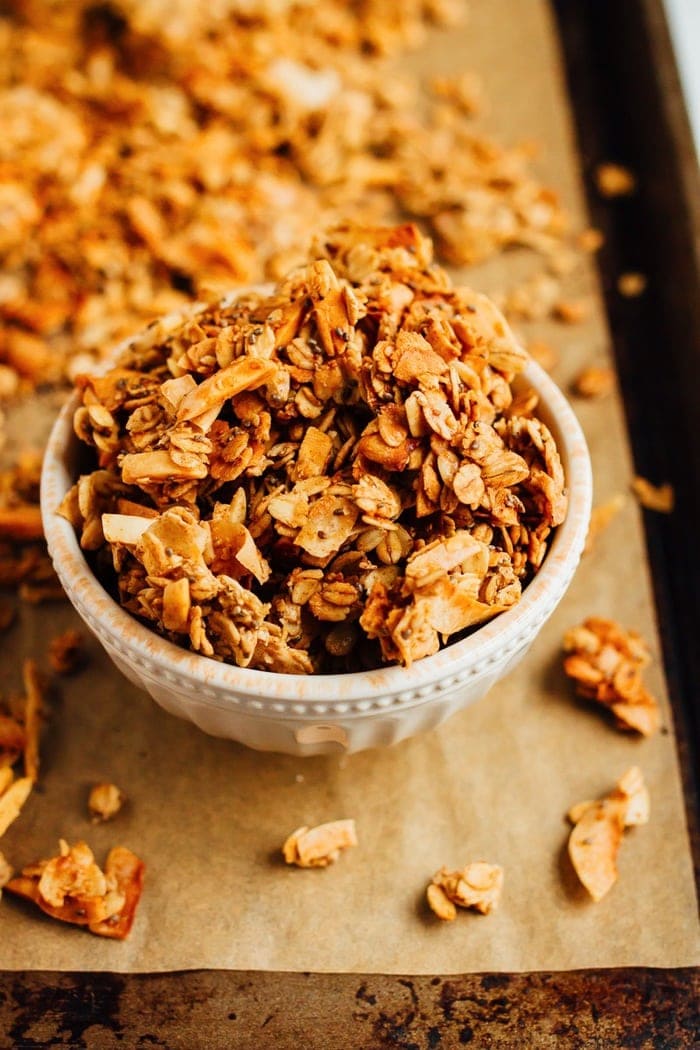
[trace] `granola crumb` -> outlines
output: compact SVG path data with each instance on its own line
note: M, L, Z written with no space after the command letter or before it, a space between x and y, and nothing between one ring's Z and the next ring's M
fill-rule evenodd
M602 247L605 242L604 235L601 230L592 227L584 230L578 235L577 242L580 249L585 252L591 254L595 253Z
M504 872L500 866L480 861L468 863L462 870L450 871L443 867L434 876L426 891L427 900L431 909L441 920L452 921L456 916L456 906L473 909L486 914L496 909L500 900L504 878Z
M636 190L636 177L627 167L614 163L602 163L595 169L595 180L599 193L606 198L622 197L631 195Z
M585 321L589 314L590 310L589 304L583 300L561 300L554 304L552 311L552 315L558 320L566 324L576 325Z
M641 296L646 291L648 280L644 274L636 272L628 272L620 275L617 281L617 287L620 294L625 298L636 298Z
M672 514L675 504L675 493L673 487L669 482L656 486L642 476L635 476L631 484L631 488L640 505L645 509L665 514Z
M125 800L125 795L117 786L111 783L98 783L91 788L88 799L88 809L93 823L109 821L119 813Z
M581 371L574 381L573 389L579 396L591 399L598 399L608 396L614 388L615 382L615 370L608 366L588 366Z
M74 673L84 664L85 656L83 648L84 639L80 631L70 629L51 639L49 645L49 661L52 668L57 674L66 675Z
M548 372L552 372L559 360L559 355L556 349L546 342L539 340L532 340L527 347L529 353L538 364Z

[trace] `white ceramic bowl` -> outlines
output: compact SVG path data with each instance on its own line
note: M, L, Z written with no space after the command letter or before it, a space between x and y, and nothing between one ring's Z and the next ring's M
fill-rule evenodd
M561 391L535 362L529 362L520 381L534 388L541 398L538 413L552 430L561 455L568 487L569 507L565 522L558 527L540 571L526 587L518 604L476 630L473 634L406 669L398 666L341 675L286 675L228 665L178 647L138 622L112 599L91 571L71 525L55 511L75 479L78 447L71 419L79 401L77 393L66 403L54 426L46 449L41 486L41 503L45 533L55 569L71 602L119 669L170 713L190 720L207 733L236 740L253 748L302 755L385 746L435 726L484 695L522 657L568 588L581 554L589 522L592 490L590 460L581 428Z

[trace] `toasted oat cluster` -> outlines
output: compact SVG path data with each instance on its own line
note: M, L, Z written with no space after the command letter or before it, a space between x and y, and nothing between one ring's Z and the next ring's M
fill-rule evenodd
M285 862L302 868L325 867L335 862L343 850L357 845L355 821L351 819L344 819L325 823L312 828L303 826L295 830L286 840L282 848Z
M19 454L13 464L0 472L0 588L14 588L22 600L34 604L66 597L54 572L44 543L39 500L39 486L42 457L39 453L29 450ZM14 608L8 604L0 607L0 630L12 623Z
M70 356L97 352L193 296L212 297L240 283L278 277L301 258L309 231L340 215L387 223L403 212L426 222L451 261L470 263L518 243L550 256L559 252L568 222L555 192L536 178L528 147L504 147L474 128L471 115L479 105L480 85L473 73L435 79L430 96L401 66L400 57L421 44L431 23L450 25L463 14L463 0L365 0L359 5L340 0L171 0L71 0L11 0L0 13L0 111L3 115L0 256L0 319L0 398L23 386L57 379Z
M103 871L96 863L91 849L82 841L72 846L60 839L58 856L25 867L20 875L10 879L4 887L7 891L34 902L44 912L54 918L86 927L96 935L116 939L125 939L130 932L142 890L145 866L139 858L125 847L115 847L110 850Z
M437 651L441 644L512 606L544 557L552 529L564 520L567 504L562 466L552 434L533 413L537 397L511 385L527 356L490 300L465 288L453 288L446 274L432 264L430 243L411 225L394 228L336 227L319 240L311 263L294 271L269 295L253 294L193 311L187 319L149 330L106 375L78 377L81 401L73 422L78 436L97 451L97 469L80 477L60 508L79 531L84 550L96 552L98 572L116 574L116 588L123 607L193 651L245 666L287 673L306 673L412 662Z
M617 856L624 829L648 823L650 810L650 797L640 769L632 766L618 781L614 789L602 799L578 803L568 812L568 818L574 826L569 838L568 851L574 868L580 880L592 898L597 902L609 891L617 879Z
M614 621L598 617L589 617L581 624L569 630L565 635L563 645L565 651L564 672L575 681L577 694L595 701L610 709L619 728L636 731L645 736L651 736L659 728L660 714L658 701L645 687L642 681L642 670L651 660L647 644L638 633L626 630Z
M440 918L446 921L455 920L457 907L471 908L487 915L498 906L503 886L504 872L500 866L480 861L468 863L462 870L450 871L443 867L434 876L426 891L427 902L432 911Z

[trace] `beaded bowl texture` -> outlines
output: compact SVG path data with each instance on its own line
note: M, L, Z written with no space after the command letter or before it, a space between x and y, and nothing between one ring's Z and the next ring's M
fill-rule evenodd
M78 401L77 392L66 403L53 428L46 450L41 485L41 503L45 533L53 564L70 601L121 672L171 714L190 721L209 734L234 740L253 748L302 756L387 746L416 733L430 729L482 697L521 659L567 590L580 559L590 519L592 484L590 461L583 433L569 403L554 382L534 361L529 361L518 381L539 394L538 415L554 434L565 474L569 502L566 520L558 526L541 568L525 588L519 602L466 637L406 667L394 666L343 674L303 675L278 673L235 666L182 649L143 625L117 604L94 575L71 524L56 511L76 478L79 447L71 424Z

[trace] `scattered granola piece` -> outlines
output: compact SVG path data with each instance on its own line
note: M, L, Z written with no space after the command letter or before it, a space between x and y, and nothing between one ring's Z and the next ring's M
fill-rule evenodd
M540 366L549 372L555 367L559 359L559 353L549 344L540 340L534 340L528 344L528 352Z
M39 764L39 739L44 698L39 674L36 663L33 659L29 658L23 662L23 678L25 694L24 725L26 740L24 747L24 765L26 775L33 781L38 780Z
M96 863L91 849L82 841L72 846L60 839L58 856L25 867L20 875L9 880L6 886L7 891L34 902L44 912L54 918L67 922L85 926L94 934L124 940L130 932L142 890L145 865L129 850L123 847L115 847L109 852L103 872Z
M8 828L19 815L32 789L34 781L28 776L12 780L0 795L0 837L6 832Z
M0 538L18 541L36 540L43 537L43 530L40 507L26 504L15 506L0 506Z
M288 837L281 849L286 863L302 867L325 867L337 860L341 851L357 844L357 839L354 819L348 819L330 822L311 828L304 826L299 828Z
M627 167L614 163L602 163L595 169L595 180L599 193L606 198L612 198L631 195L636 190L636 179L634 175Z
M636 298L642 295L646 289L648 281L644 274L636 272L628 272L620 275L617 281L617 287L620 294L626 298Z
M675 495L673 487L669 482L656 486L643 477L635 476L630 486L640 505L646 509L661 513L668 514L673 513L675 502Z
M579 803L569 810L568 816L574 827L569 838L568 850L573 866L580 880L596 903L608 892L617 879L617 855L624 828L648 823L650 806L649 794L639 767L631 767L618 781L614 789L604 799Z
M0 900L2 897L2 889L12 877L13 871L3 854L0 851Z
M618 492L609 500L602 504L596 506L592 509L589 527L584 547L584 553L588 553L593 547L597 538L610 524L615 517L622 509L625 503L625 496Z
M81 667L84 661L83 642L83 636L78 630L70 629L51 639L49 645L49 659L52 669L57 673L63 675L72 674Z
M642 682L642 670L650 661L649 649L643 638L634 631L627 631L614 621L591 616L580 625L569 630L564 637L563 646L565 653L564 672L575 681L577 693L585 698L594 700L611 710L619 729L636 731L645 736L653 735L659 727L660 711L658 701L647 691Z
M111 783L98 783L91 788L88 800L88 809L94 823L110 820L120 811L125 800L125 795L117 786Z
M456 906L464 908L472 908L484 914L496 909L499 902L504 880L504 873L502 867L481 861L468 863L462 870L450 871L443 867L436 873L427 889L427 899L430 907L439 918L450 921L456 917Z
M599 250L603 245L605 241L604 235L599 229L590 227L584 230L578 235L577 242L581 250L591 254Z
M582 323L589 316L589 304L583 300L560 300L554 304L552 311L552 315L558 320L564 323L573 325Z
M574 391L580 396L592 399L598 399L608 396L614 388L615 380L615 374L614 369L608 366L588 366L581 371L574 381Z
M14 605L8 601L0 601L0 633L8 630L13 623L16 617L16 609Z

